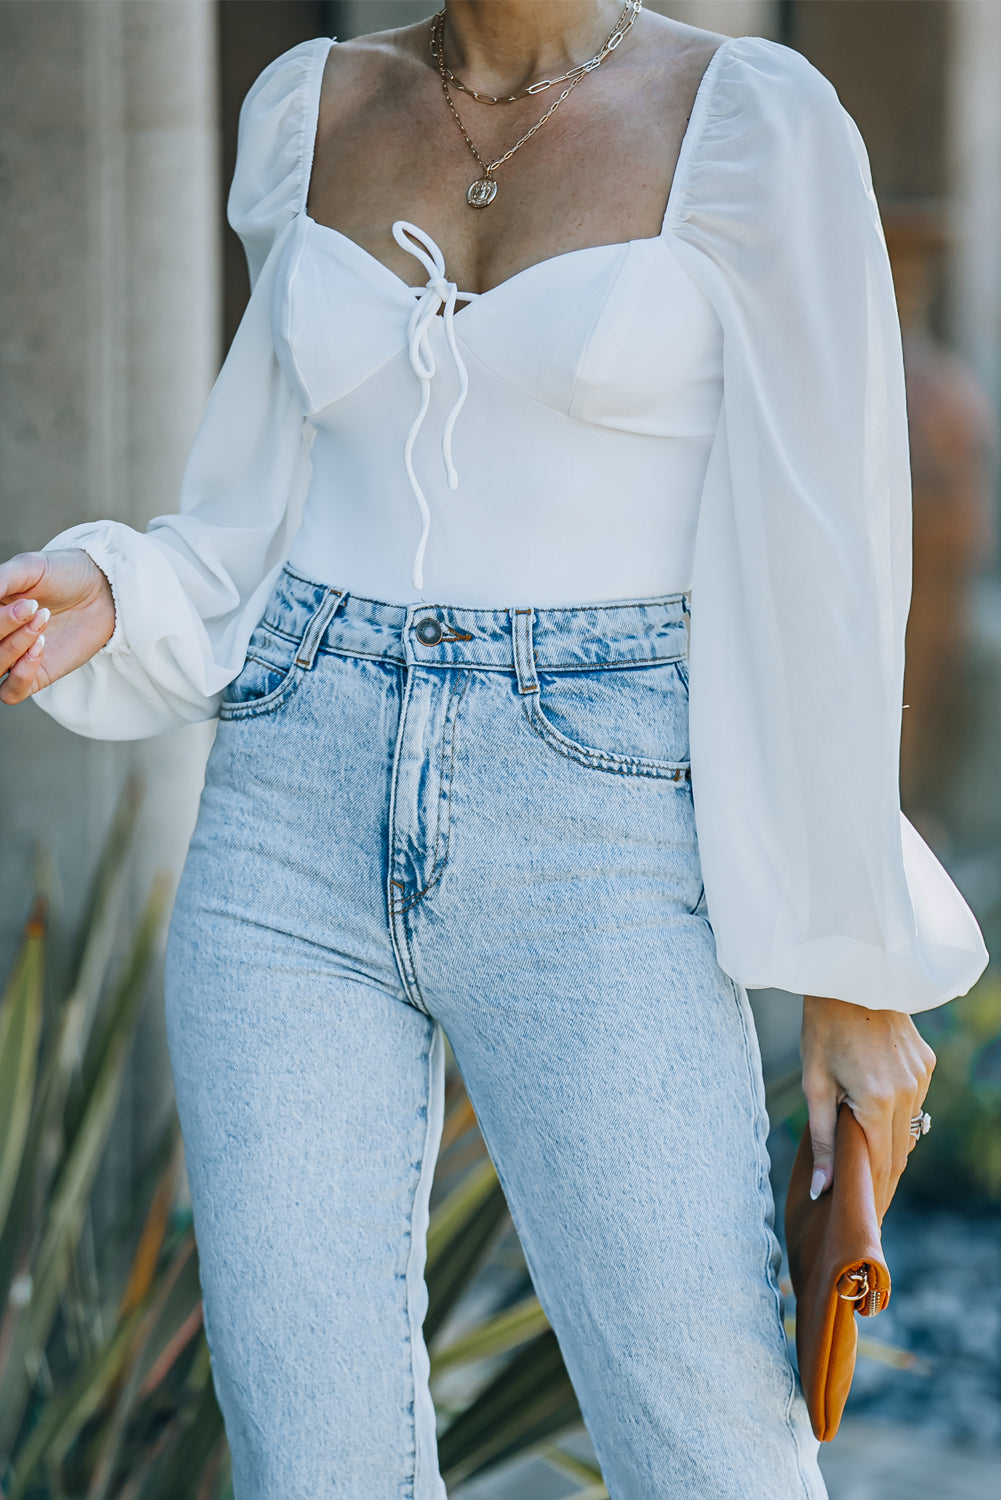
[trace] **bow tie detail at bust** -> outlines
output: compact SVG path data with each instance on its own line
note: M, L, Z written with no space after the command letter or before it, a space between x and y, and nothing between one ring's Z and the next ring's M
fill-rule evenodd
M441 308L445 335L458 378L459 393L443 426L441 447L448 485L453 490L459 483L452 457L452 431L468 392L468 374L456 342L453 319L457 300L471 301L479 294L459 293L456 283L447 280L443 253L430 236L413 224L401 220L393 223L392 232L397 244L418 260L427 272L428 280L424 286L411 288L417 299L408 324L408 349L411 366L421 382L421 398L419 410L405 440L403 462L421 514L422 528L413 566L413 583L416 588L423 588L423 561L431 524L430 508L413 466L413 449L429 408L432 382L437 369L430 341L430 331Z

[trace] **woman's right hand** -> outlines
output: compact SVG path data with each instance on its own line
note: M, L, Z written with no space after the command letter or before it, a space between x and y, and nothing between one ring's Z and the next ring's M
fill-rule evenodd
M79 547L19 553L0 566L0 675L8 673L0 685L0 702L13 706L88 661L109 640L115 625L115 606L107 577L86 552Z

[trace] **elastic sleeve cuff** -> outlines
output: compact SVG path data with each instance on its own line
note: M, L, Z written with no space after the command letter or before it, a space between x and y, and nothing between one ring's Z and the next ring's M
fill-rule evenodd
M68 529L46 543L42 551L74 547L84 551L107 578L111 592L115 614L115 622L112 634L102 647L94 653L94 657L122 655L130 651L125 634L123 616L117 583L118 570L124 561L122 555L108 544L105 528L102 523L98 523L99 529L85 531L77 527Z
M112 596L115 614L115 622L112 634L95 655L113 655L126 653L129 649L124 632L122 612L116 584L117 569L121 562L120 555L108 548L98 537L81 541L79 545L102 571L108 581Z

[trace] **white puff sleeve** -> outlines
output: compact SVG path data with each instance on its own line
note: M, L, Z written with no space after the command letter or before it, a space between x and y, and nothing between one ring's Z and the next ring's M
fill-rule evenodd
M139 738L216 715L221 691L240 671L249 639L288 551L309 482L312 430L276 359L271 332L271 305L275 268L290 225L305 205L322 74L330 42L322 38L297 45L273 61L259 76L242 102L239 125L237 162L227 204L228 220L243 242L251 278L251 298L210 396L182 476L178 513L153 517L144 533L112 519L82 523L62 531L42 548L82 547L106 573L115 596L116 620L113 636L90 661L33 695L32 701L66 727L82 735L113 740Z
M910 473L902 350L891 273L864 142L830 82L799 53L778 43L750 36L725 43L711 91L696 103L678 170L684 172L668 224L679 257L718 311L724 334L724 396L701 499L692 592L690 695L693 790L708 909L721 965L740 984L834 997L880 1009L918 1012L966 992L984 969L988 957L975 918L945 871L900 811L898 769L906 618L910 593Z

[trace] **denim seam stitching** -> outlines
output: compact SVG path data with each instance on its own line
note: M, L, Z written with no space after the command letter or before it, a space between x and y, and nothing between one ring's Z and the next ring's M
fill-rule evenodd
M416 983L405 920L393 893L396 811L399 788L400 760L399 754L412 680L406 673L401 700L396 745L390 787L387 893L387 912L390 937L404 992L409 1003L424 1014L429 1015Z
M619 756L580 745L560 734L546 717L537 693L525 695L522 701L524 717L536 735L557 752L588 767L626 775L640 775L652 778L675 781L680 786L690 780L691 769L690 762L671 763L648 760L641 757ZM672 773L683 770L687 775L677 778Z
M515 609L512 618L512 638L514 664L519 692L523 695L538 693L539 687L533 635L534 613L533 609Z
M536 674L547 675L578 673L589 673L593 671L611 671L637 669L656 665L677 664L686 660L688 653L682 652L664 656L659 656L634 660L595 662L590 663L578 662L567 664L549 664L536 660Z
M405 1337L409 1353L408 1370L410 1391L411 1435L412 1449L408 1473L405 1479L411 1500L416 1491L418 1451L417 1430L417 1382L414 1368L415 1350L411 1329L412 1317L410 1273L411 1263L415 1251L414 1222L417 1201L428 1150L428 1135L431 1123L431 1090L430 1069L431 1039L422 1053L420 1059L425 1073L425 1116L424 1139L415 1178L408 1215L408 1247L404 1272Z
M792 1419L792 1410L796 1397L796 1376L788 1356L783 1319L782 1295L770 1272L770 1249L767 1232L764 1237L764 1269L766 1282L771 1292L782 1342L782 1352L785 1363L789 1388L784 1413L785 1424L793 1443L797 1470L805 1500L810 1500L810 1492L802 1464L802 1454L798 1434ZM736 981L728 974L727 979L735 1003L740 1022L748 1095L754 1125L753 1132L757 1152L758 1166L757 1189L759 1198L764 1198L764 1185L768 1178L767 1147L763 1150L760 1136L757 1091L751 1060L751 1052L747 1018Z
M409 912L420 903L429 892L440 883L444 871L440 868L422 889L421 891L396 908L399 914L403 915Z
M294 661L277 687L269 694L261 698L255 698L244 703L220 704L219 718L223 720L247 719L266 716L274 712L293 696L305 677L305 670Z
M413 943L413 935L406 918L407 907L399 913L410 973L410 985L419 1002L420 1008L430 1017L431 1013L425 996L417 975L416 955Z
M370 652L364 650L327 644L320 647L318 654L337 656L353 659L360 659L376 661L384 661L397 666L406 666L407 662L404 654L395 655L384 652Z
M307 671L314 668L319 651L320 642L342 604L344 595L331 587L325 593L312 612L305 628L301 635L295 659L297 665Z
M442 746L439 787L438 810L433 860L427 885L406 902L397 905L396 910L402 915L416 906L441 879L448 853L450 830L451 791L454 772L455 748L459 710L469 684L469 672L461 673L461 687L458 692L450 685L448 703L446 707L446 720L451 713L451 725L447 727ZM446 745L449 749L448 793L442 800L440 788L444 780ZM439 848L441 844L442 804L444 799L447 816L447 824L444 846L439 859Z
M316 620L334 598L330 616L321 630L323 634L344 597L335 590L325 588L320 600L311 608L306 625L298 636L277 630L263 618L258 624L281 635L290 645L296 646L295 655L284 677L270 694L241 703L220 704L219 720L232 721L266 716L279 708L295 694L311 667L300 660L305 645L310 639ZM281 670L272 663L263 660L248 649L245 656L244 665L248 659L274 670ZM315 663L317 650L314 646L311 653L310 663Z
M651 666L681 663L687 659L687 652L626 661L553 663L536 662L537 673L561 674L638 669ZM415 664L433 671L482 670L516 675L510 662L492 662L473 660L464 657L461 662L447 662L421 661ZM404 656L327 644L320 647L318 655L330 655L386 662L400 666L407 664ZM296 638L286 636L290 641Z
M447 838L443 859L438 859L441 846L443 786L446 754L449 743L449 730L452 730L453 764L454 760L454 716L449 723L456 691L451 680L448 685L448 697L445 709L445 730L442 741L439 762L439 776L437 797L435 837L432 854L432 863L427 882L421 891L400 905L401 914L412 910L437 881L435 876L440 864L447 855ZM416 979L416 966L414 962L410 934L408 929L407 934L408 949L411 954L413 971ZM451 769L450 765L448 788L448 800L451 793Z
M391 929L401 932L407 963L407 972L401 974L408 996L425 1015L431 1016L417 973L416 959L410 927L406 919L407 915L441 879L448 852L452 780L454 772L455 746L459 708L468 686L470 673L461 673L461 689L457 694L451 683L446 715L452 713L451 731L443 740L441 768L443 772L445 756L445 743L450 744L450 753L447 800L448 826L444 850L438 858L442 815L442 801L439 789L439 799L434 858L431 870L431 877L423 889L408 901L401 903L394 896L389 895L389 910ZM397 780L394 775L393 786L394 802Z

